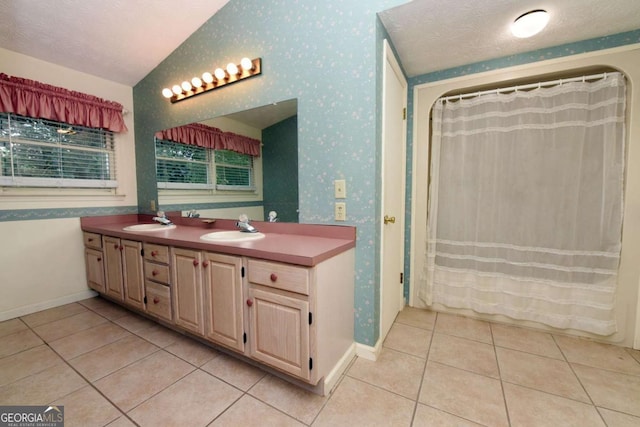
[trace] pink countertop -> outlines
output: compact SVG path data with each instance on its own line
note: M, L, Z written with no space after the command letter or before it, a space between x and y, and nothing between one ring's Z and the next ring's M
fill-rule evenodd
M199 239L201 235L215 231L236 230L234 220L217 219L214 223L205 223L202 219L181 217L177 214L167 213L168 217L176 224L176 228L151 232L124 231L123 228L130 225L153 222L151 215L140 215L136 214L88 217L81 218L81 229L85 231L133 240L179 247L198 249L221 253L251 257L305 266L313 266L342 252L355 247L356 239L356 228L351 226L314 225L308 224L274 223L252 221L252 225L266 235L262 239L243 242L215 243Z

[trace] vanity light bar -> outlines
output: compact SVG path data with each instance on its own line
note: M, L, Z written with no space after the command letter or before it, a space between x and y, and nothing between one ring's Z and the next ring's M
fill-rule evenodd
M252 60L248 58L243 58L239 64L229 63L226 67L226 69L218 68L212 73L206 72L200 77L195 77L190 81L185 81L170 88L164 88L162 91L163 96L174 103L211 90L215 89L261 74L261 58L257 58Z

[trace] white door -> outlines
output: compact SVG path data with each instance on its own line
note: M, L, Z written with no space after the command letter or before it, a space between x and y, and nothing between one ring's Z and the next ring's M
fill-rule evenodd
M385 39L384 46L383 91L382 144L382 217L380 221L382 241L381 250L381 311L380 340L384 339L392 325L397 313L404 307L403 284L401 278L404 267L404 226L406 139L406 117L407 83L389 45Z

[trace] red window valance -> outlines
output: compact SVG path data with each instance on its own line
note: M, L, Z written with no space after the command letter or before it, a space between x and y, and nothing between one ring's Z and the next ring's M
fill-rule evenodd
M54 86L23 78L15 77L0 73L0 112L6 112L29 117L47 119L70 124L88 127L105 129L115 132L123 132L127 130L122 113L123 106L117 102L109 101L90 95Z
M155 137L162 140L167 140L217 150L228 150L257 157L260 157L260 141L252 138L230 132L225 132L217 128L197 123L180 126L161 131L156 132Z

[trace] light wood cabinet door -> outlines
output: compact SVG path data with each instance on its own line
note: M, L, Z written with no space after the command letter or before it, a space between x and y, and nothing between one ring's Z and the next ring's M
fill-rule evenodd
M122 250L121 250L123 269L124 302L134 307L144 310L145 306L144 299L145 294L144 291L143 260L141 251L142 247L142 243L123 239L121 242Z
M241 269L243 260L239 257L205 252L203 262L205 317L205 337L223 345L244 352L243 302Z
M88 286L98 292L105 293L105 280L104 271L103 252L100 250L85 248L85 260L87 280Z
M250 286L248 292L248 298L247 302L250 322L250 356L255 359L261 361L281 370L306 380L310 380L313 362L310 358L309 321L309 302L303 297L298 298L293 294L288 294L272 292Z
M117 300L124 301L124 286L121 251L124 249L119 238L108 236L103 236L103 249L105 265L105 294L108 296Z
M194 250L178 248L171 248L172 268L172 276L174 288L174 292L172 296L175 320L176 324L200 335L203 335L202 275L201 270L202 256L200 252Z

